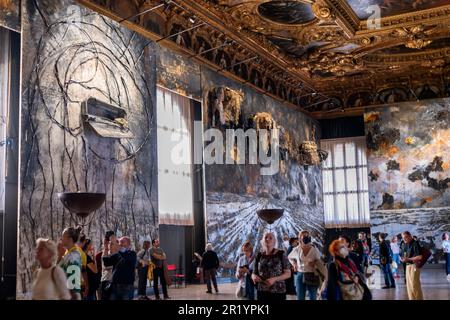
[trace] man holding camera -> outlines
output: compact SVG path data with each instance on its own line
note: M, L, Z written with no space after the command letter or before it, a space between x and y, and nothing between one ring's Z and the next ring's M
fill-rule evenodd
M134 296L134 290L135 270L137 259L136 251L131 250L131 242L130 238L125 236L119 239L118 244L113 241L109 242L105 240L105 251L110 254L103 256L103 262L105 267L111 266L113 267L112 274L112 300L132 300Z

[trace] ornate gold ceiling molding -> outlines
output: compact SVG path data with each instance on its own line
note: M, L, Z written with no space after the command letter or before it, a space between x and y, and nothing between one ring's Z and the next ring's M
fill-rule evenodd
M387 83L395 86L406 82L429 82L445 76L450 62L449 48L437 47L436 42L442 38L450 38L450 6L382 18L382 29L367 30L367 21L360 20L345 0L311 0L313 17L309 11L303 23L295 24L283 23L261 16L257 9L259 5L270 0L173 0L183 8L172 8L164 12L160 10L139 17L134 23L123 21L123 25L144 35L153 40L169 35L176 24L184 31L193 25L188 22L193 15L207 25L186 33L186 38L167 39L160 42L175 51L181 52L231 78L250 85L277 99L308 108L320 100L302 98L317 90L331 97L342 97L342 101L346 101L346 95L362 89L377 92ZM161 0L132 0L139 13L158 4ZM395 55L382 54L381 50L404 45L420 49L416 54L401 48L392 49ZM205 41L208 47L219 46L227 40L234 44L208 53L208 57L199 53L205 50ZM120 0L79 0L78 2L119 3L125 7L130 5ZM151 23L158 24L163 34L151 33L148 28ZM239 65L248 58L253 60ZM237 63L240 67L232 68ZM445 40L440 46L446 45Z
M430 50L423 52L412 53L400 55L380 54L374 54L365 56L364 59L367 62L379 64L394 63L394 64L401 63L406 63L410 64L412 62L416 62L425 60L429 60L447 58L450 56L450 47L448 48Z
M351 8L346 1L336 0L325 0L336 16L338 25L341 27L348 37L353 37L360 26L360 20Z
M219 4L215 5L206 0L182 0L180 1L187 10L193 12L201 18L206 21L231 38L241 45L256 53L284 70L289 69L289 63L284 59L279 56L283 56L273 45L270 50L269 50L258 42L254 40L255 34L247 31L241 26L237 25L230 20L229 15L227 18L228 9L223 5L228 1L220 1ZM306 74L297 72L293 69L292 76L300 81L312 86L312 82L308 78ZM245 1L235 1L230 3L234 7ZM254 2L268 2L264 1L258 0L249 2L250 4ZM269 47L268 42L264 42L266 46ZM223 23L228 21L228 24Z
M367 20L361 20L359 26L358 30L355 35L358 36L364 35L368 33L372 35L379 33L383 33L391 29L404 27L408 27L419 24L426 25L435 24L443 22L447 22L450 18L450 5L446 6L413 12L403 14L394 16L382 17L381 22L381 29L368 29Z
M208 23L199 28L183 33L183 37L179 36L174 37L169 36L181 30L189 30L194 23L190 21L193 16L192 12L184 8L174 7L164 10L156 10L151 12L151 16L147 14L140 15L137 19L125 19L161 3L157 0L142 2L141 7L136 8L136 12L127 12L123 14L119 7L119 13L113 12L111 7L105 6L102 0L76 0L81 4L156 42L174 51L192 59L214 70L239 83L245 84L264 94L284 103L288 107L309 114L302 106L298 97L307 93L315 92L315 90L288 72L285 68L281 68L268 59L254 59L261 55L256 55L254 48L248 49L248 42L245 47L217 28L208 20L196 13L195 16L197 21L208 21ZM163 33L156 33L148 28L156 16L162 19L159 25ZM215 49L206 55L202 54L205 49L204 44L206 40L210 48L221 46L219 49ZM233 45L222 46L225 42L229 44L233 41ZM107 5L114 0L106 0ZM199 36L204 39L199 41ZM234 35L235 39L240 36ZM223 55L227 55L225 60ZM241 73L245 69L245 74ZM126 6L127 4L119 3Z

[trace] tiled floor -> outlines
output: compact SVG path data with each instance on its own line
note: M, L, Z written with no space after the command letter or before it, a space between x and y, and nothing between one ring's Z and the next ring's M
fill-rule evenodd
M169 288L169 294L172 299L181 300L235 300L235 293L236 283L219 284L219 294L206 294L206 285L189 285L185 288ZM421 280L425 300L450 300L450 282L447 282L443 268L427 267L422 270ZM374 300L406 300L408 299L403 277L397 281L397 288L393 289L373 289L372 291ZM294 300L295 296L288 296L288 300Z

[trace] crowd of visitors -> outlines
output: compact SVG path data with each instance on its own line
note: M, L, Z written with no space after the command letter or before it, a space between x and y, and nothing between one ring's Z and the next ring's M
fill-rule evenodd
M322 255L315 245L311 233L304 229L295 237L283 236L282 249L278 246L276 233L272 232L265 232L256 251L250 240L241 245L241 255L238 260L235 275L238 281L235 296L239 299L266 301L285 300L287 295L293 294L300 300L372 300L372 294L367 280L371 275L367 271L371 261L371 244L363 231L353 240L342 234L328 246L328 255ZM58 242L48 239L39 238L36 242L36 260L39 267L34 274L32 297L36 300L130 300L135 298L135 280L137 280L137 298L148 301L147 290L148 280L152 280L155 299L160 300L160 286L164 299L170 299L167 288L170 283L166 254L160 246L159 239L143 242L139 252L133 251L132 240L126 236L117 238L113 231L106 231L101 250L95 253L95 246L92 240L82 233L82 227L71 227L64 229ZM420 279L421 269L431 254L410 232L406 231L399 236L392 237L389 242L386 234L378 233L378 249L379 266L384 276L384 289L396 289L396 280L400 279L399 266L403 265L407 292L409 300L422 300L423 296ZM219 292L216 276L220 265L219 258L211 243L207 243L203 256L196 254L197 270L202 270L207 287L207 293ZM448 233L443 233L442 238L442 247L445 257L447 278L450 282L450 243Z
M261 251L254 254L252 244L247 241L242 247L242 255L239 259L236 274L239 282L236 294L238 298L252 300L256 289L258 300L269 300L286 299L290 275L294 277L295 291L298 300L314 300L318 299L335 300L372 300L372 294L368 284L368 278L374 275L368 273L368 267L372 264L371 257L372 250L370 240L364 232L360 232L355 240L351 240L347 235L341 235L328 246L329 259L327 264L327 257L321 254L314 245L310 233L304 229L296 238L283 237L282 249L278 249L274 233L265 233L261 243ZM405 283L409 300L419 300L423 299L420 277L421 269L431 255L430 250L420 244L419 240L409 232L405 231L400 235L392 237L389 242L387 234L381 233L378 236L379 249L377 253L379 260L379 265L384 277L384 286L380 289L396 289L396 279L400 279L399 266L403 264ZM442 248L445 256L447 278L450 282L449 260L450 252L449 235L445 233L442 237ZM286 255L291 268L287 265Z
M102 249L96 253L94 244L91 239L82 233L82 227L69 227L64 230L58 243L50 239L39 238L36 242L36 259L39 266L34 275L32 290L32 299L37 300L130 300L134 298L136 273L138 277L138 293L139 299L149 299L146 293L147 279L153 280L155 299L160 299L159 292L159 280L161 283L164 299L170 299L167 288L167 272L166 255L159 245L159 239L153 239L151 249L149 241L144 241L138 255L132 248L132 240L126 236L117 238L113 231L107 231L104 238Z

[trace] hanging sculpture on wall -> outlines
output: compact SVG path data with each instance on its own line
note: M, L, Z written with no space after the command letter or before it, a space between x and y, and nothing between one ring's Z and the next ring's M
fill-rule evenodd
M271 114L264 112L259 112L249 117L248 122L250 127L256 130L259 138L261 139L260 130L264 129L269 131L277 127L276 123ZM267 134L264 136L264 141L261 142L264 153L267 154L269 151L271 146L270 143L271 138L269 134Z
M129 127L127 119L127 113L124 109L101 101L94 98L90 98L82 103L82 112L84 119L84 121L89 127L93 129L95 133L102 137L109 138L115 138L120 139L122 138L131 139L135 137Z
M211 123L212 127L224 126L229 127L237 127L239 124L241 116L241 106L244 99L243 92L234 90L224 87L218 87L210 91L211 111Z
M318 166L322 162L326 160L328 156L328 152L324 150L319 150L316 142L315 135L315 128L313 125L312 132L312 139L309 141L303 141L299 146L298 160L301 165L307 166L311 165Z
M315 136L315 128L313 127L311 135L311 139L298 144L283 126L277 124L271 113L265 112L258 112L247 117L246 122L242 121L242 112L241 108L244 98L243 93L226 87L217 87L209 90L209 116L211 127L224 129L229 128L255 129L258 137L264 139L260 144L265 154L268 154L271 148L271 140L270 131L277 128L279 132L279 148L281 161L285 161L291 159L301 165L307 166L312 165L317 166L327 158L328 154L327 152L318 148ZM267 130L268 134L264 135L260 134L260 130ZM235 150L231 150L234 160Z

